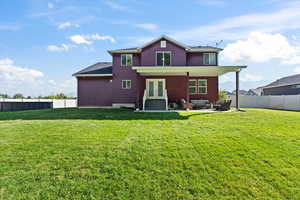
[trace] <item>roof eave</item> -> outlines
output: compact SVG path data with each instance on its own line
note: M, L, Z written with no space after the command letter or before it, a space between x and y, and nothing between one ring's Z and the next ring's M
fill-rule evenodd
M285 86L296 85L300 84L300 82L293 82L295 83L281 84L280 84L272 86L266 86L262 88L264 89L273 88L284 87Z
M111 74L74 74L71 76L78 77L109 77L113 75Z
M139 73L149 75L153 74L160 75L164 75L168 73L188 73L186 72L193 73L198 73L199 75L208 76L220 76L226 73L231 72L238 72L247 67L248 66L170 66L166 67L162 66L155 66L151 67L147 66L133 66L132 69L135 70Z
M191 52L217 52L218 53L224 49L210 48L198 48L196 49L189 49L186 51Z
M139 49L135 50L108 50L107 52L111 55L117 53L139 53L142 51Z

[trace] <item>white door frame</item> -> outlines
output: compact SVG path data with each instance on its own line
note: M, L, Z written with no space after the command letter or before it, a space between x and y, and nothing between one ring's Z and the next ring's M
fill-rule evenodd
M147 99L164 99L165 97L165 90L166 88L165 79L158 79L155 78L151 79L146 79L146 87ZM158 96L158 81L162 81L163 83L163 96ZM153 96L149 96L149 83L150 81L154 81L154 94Z

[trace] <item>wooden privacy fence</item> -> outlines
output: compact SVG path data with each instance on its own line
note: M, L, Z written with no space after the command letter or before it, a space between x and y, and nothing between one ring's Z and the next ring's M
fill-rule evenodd
M249 108L267 108L276 109L289 110L293 110L300 111L300 95L283 95L281 96L239 96L239 99L240 107ZM236 100L235 96L229 96L232 101L231 107L232 106L236 106L235 102Z

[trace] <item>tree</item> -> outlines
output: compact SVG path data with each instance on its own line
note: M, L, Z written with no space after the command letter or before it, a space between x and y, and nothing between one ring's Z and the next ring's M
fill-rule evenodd
M23 94L19 93L16 94L12 97L15 99L20 99L24 98Z
M68 99L68 98L65 94L61 93L60 93L56 95L55 94L55 99Z
M10 98L8 94L0 94L0 98Z
M228 99L228 96L226 91L220 91L219 94L219 98L220 100L224 100Z

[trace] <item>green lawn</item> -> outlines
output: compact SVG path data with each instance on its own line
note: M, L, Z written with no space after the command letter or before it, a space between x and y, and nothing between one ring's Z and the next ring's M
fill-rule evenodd
M76 109L60 109L56 110L47 110L0 113L0 200L33 199L177 199L300 199L300 112L251 109L241 113L136 113L126 110Z

